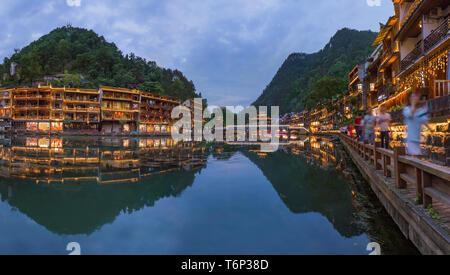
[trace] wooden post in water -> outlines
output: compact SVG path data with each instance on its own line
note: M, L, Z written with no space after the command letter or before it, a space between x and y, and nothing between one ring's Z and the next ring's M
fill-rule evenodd
M404 169L405 169L403 164L399 161L399 157L405 155L406 151L405 147L396 147L394 150L394 174L396 186L399 189L405 189L406 187L406 183L405 181L401 179L401 174L405 172Z

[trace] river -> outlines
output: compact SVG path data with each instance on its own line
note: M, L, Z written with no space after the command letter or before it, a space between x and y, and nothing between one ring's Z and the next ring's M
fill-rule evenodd
M228 145L180 143L164 138L147 138L143 139L82 137L3 137L0 149L0 254L68 254L66 247L69 242L80 243L82 254L215 254L357 254L368 255L367 245L372 242L380 243L383 254L418 254L417 250L403 236L337 142L326 138L311 137L284 147L274 153L264 153L253 147L233 147Z

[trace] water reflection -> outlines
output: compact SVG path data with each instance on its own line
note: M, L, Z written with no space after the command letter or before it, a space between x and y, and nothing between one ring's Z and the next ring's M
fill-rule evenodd
M0 176L4 178L0 187L1 201L7 201L10 205L56 234L89 234L112 222L121 212L130 213L155 204L161 198L178 196L189 186L193 184L196 173L206 166L205 146L189 143L177 143L169 139L163 139L71 138L26 137L4 143L0 151ZM147 179L151 178L150 184L133 184Z
M314 143L307 147L292 144L283 151L279 151L262 157L254 153L243 152L251 161L257 165L271 183L286 206L294 213L298 214L314 212L320 213L327 218L341 235L349 238L360 235L364 232L359 226L356 226L357 218L354 214L354 209L351 203L346 203L352 196L346 182L336 170L332 170L324 172L322 164L327 165L336 161L332 154L328 153L320 148L314 148ZM291 152L297 155L302 151L307 161L314 162L319 162L322 166L312 166L302 158L298 157L286 157L286 152Z
M147 235L126 241L137 243L145 242L157 252L164 251L180 238L193 245L177 250L178 254L210 251L212 242L217 253L237 253L241 251L274 253L303 251L310 252L334 251L332 243L343 246L341 252L365 252L365 247L354 248L355 239L364 240L367 233L371 240L380 242L389 253L414 251L401 235L370 191L367 183L357 177L337 144L330 139L311 137L282 147L277 153L265 153L253 148L226 145L176 142L170 139L151 138L145 139L77 137L16 137L10 140L3 138L0 150L0 194L1 200L58 236L65 235L85 235L92 242L101 242L100 246L108 247L110 238L104 227L109 223L113 232L133 231L129 224L119 221L118 216L127 216L131 221L138 218L137 212L147 208L154 210L139 222ZM12 233L21 229L6 223L7 231ZM183 234L177 231L170 233L170 229L184 228ZM154 242L161 243L167 239L170 243L154 246ZM242 247L236 246L230 247L230 243L243 243ZM178 217L167 221L167 214ZM156 203L165 199L174 199L165 203ZM317 231L317 238L307 236ZM269 246L267 236L272 238ZM196 209L187 213L185 209ZM316 214L325 218L317 219ZM288 242L284 238L296 240Z
M325 216L340 234L349 238L363 234L368 234L371 240L381 244L385 254L417 254L418 252L410 242L405 240L402 234L370 188L369 183L365 181L338 141L330 137L303 137L299 142L292 142L274 154L262 154L257 150L251 150L245 155L258 166L271 183L287 207L294 213L304 213L317 212Z
M13 142L6 140L0 149L0 176L7 178L19 178L33 181L37 183L59 183L86 182L102 184L136 182L143 178L179 170L179 169L190 170L200 168L206 164L205 147L197 144L185 142L179 143L167 138L130 139L108 138L70 138L27 137L23 138L15 138Z

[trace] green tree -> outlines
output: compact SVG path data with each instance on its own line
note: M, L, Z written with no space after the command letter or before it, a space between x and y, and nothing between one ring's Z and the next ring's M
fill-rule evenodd
M70 45L69 44L66 39L61 39L58 44L56 51L56 55L59 60L60 64L62 64L62 70L63 72L66 68L67 64L69 61L71 57Z
M195 85L183 75L181 71L161 68L153 61L149 61L134 54L123 55L114 43L107 42L104 37L97 35L94 31L66 26L54 30L20 50L16 50L11 58L2 60L4 64L0 64L0 71L7 72L12 61L19 64L21 79L8 78L5 82L1 77L2 84L31 84L35 80L47 74L53 75L65 72L66 76L61 83L55 82L51 84L59 87L64 85L73 87L90 88L96 88L100 85L116 86L127 88L138 88L144 91L175 97L182 101L197 97ZM77 77L83 75L83 81Z
M137 89L142 91L160 95L164 95L165 93L164 89L162 88L161 83L157 82L153 82L147 81L137 86Z
M305 104L308 109L314 108L318 104L326 101L330 99L337 94L343 93L346 89L347 83L343 79L330 77L324 77L316 82L313 90L305 98Z
M24 55L20 58L20 70L19 68L20 75L23 79L24 80L30 83L31 83L39 78L42 74L42 68L39 61L38 56L32 52L31 52Z

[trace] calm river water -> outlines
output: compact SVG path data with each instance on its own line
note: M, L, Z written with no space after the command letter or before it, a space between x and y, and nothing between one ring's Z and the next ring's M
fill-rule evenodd
M98 138L89 137L67 138L31 137L9 138L0 138L0 254L68 254L66 247L69 242L79 242L82 254L370 254L365 248L371 242L380 242L383 254L418 254L411 243L404 238L353 165L349 163L338 144L326 139L312 137L282 148L276 153L265 154L253 148L184 143L176 143L169 139L150 138L146 139Z

